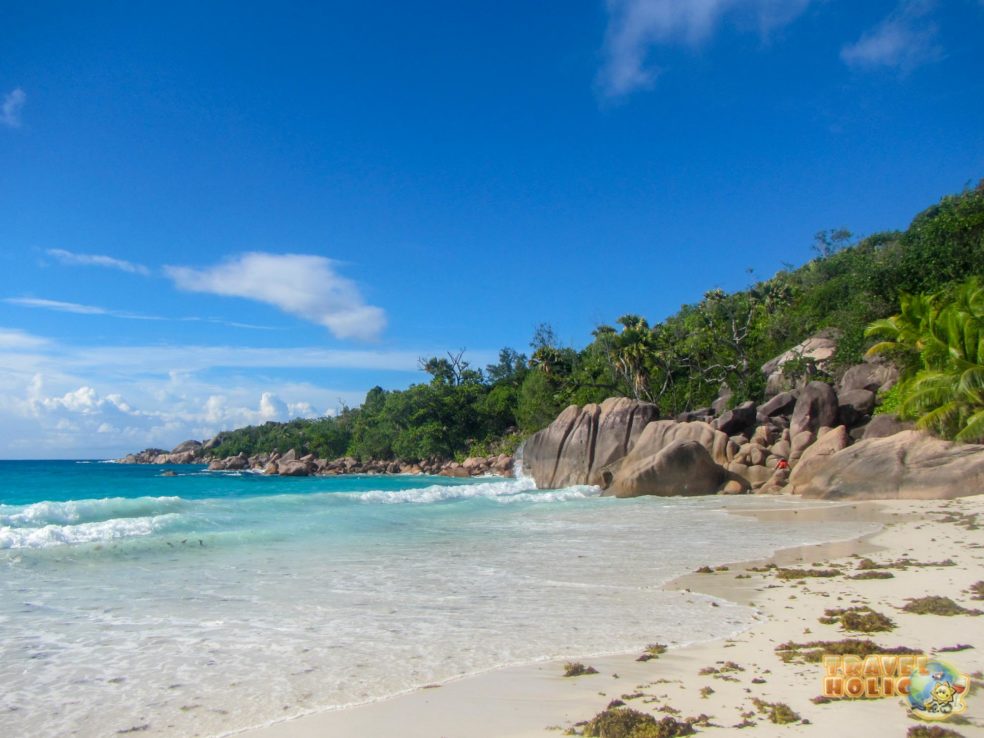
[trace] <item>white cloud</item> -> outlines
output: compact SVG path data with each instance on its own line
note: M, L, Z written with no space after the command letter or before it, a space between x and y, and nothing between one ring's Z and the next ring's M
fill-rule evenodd
M205 400L198 399L177 403L167 410L144 411L135 407L118 393L101 394L91 386L83 385L62 394L46 394L42 375L36 374L24 389L21 398L7 396L0 399L0 408L7 426L12 421L33 421L35 437L29 447L32 456L54 451L59 455L84 456L120 455L147 447L173 448L178 442L192 437L207 438L221 430L271 421L281 422L300 417L311 418L320 415L307 402L288 403L272 392L262 392L256 405L250 406L241 393L209 395ZM16 455L17 442L9 442L6 448L0 446L1 455ZM30 437L31 431L21 431L17 440L21 442Z
M841 59L850 66L868 69L880 67L888 67L907 72L923 64L940 58L943 52L936 42L938 28L934 24L926 21L926 17L935 7L935 0L903 0L889 16L854 43L844 47L841 52Z
M5 350L20 350L41 348L47 344L47 340L40 337L34 336L17 329L8 329L0 328L0 351Z
M738 21L752 20L761 33L765 33L791 22L807 8L813 0L607 0L609 21L604 46L605 61L598 78L603 92L610 97L617 97L652 86L661 70L648 61L653 48L662 45L679 45L696 46L710 37L725 17L729 16Z
M21 123L21 112L26 102L26 95L21 88L16 88L5 95L0 110L0 123L8 127L15 128L20 127Z
M316 255L287 254L283 255L254 252L244 254L213 267L202 269L169 266L164 269L177 287L184 290L250 299L270 304L286 312L325 326L338 338L373 339L379 335L386 323L385 313L381 308L366 304L356 284L338 274L332 260Z
M339 404L359 405L371 380L361 389L340 389L296 378L300 376L330 377L329 369L395 372L394 377L426 379L417 368L417 356L444 354L440 349L405 351L347 351L302 347L268 348L188 345L102 346L73 346L12 329L0 329L0 452L0 458L80 458L117 457L147 447L171 448L188 438L207 439L222 430L274 420L331 415ZM468 354L475 366L495 361L496 352L478 351Z
M23 298L4 298L2 302L22 307L52 310L58 312L64 312L83 315L98 315L137 320L164 320L163 318L122 311L111 310L97 306L40 298Z
M76 253L61 249L49 249L45 252L61 263L68 265L97 266L115 269L129 273L144 275L150 275L150 270L145 266L105 255Z

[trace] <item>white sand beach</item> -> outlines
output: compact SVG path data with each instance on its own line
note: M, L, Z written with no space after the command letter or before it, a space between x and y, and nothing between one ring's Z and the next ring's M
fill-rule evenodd
M239 733L250 738L310 738L325 736L400 736L404 738L545 738L577 730L615 699L655 717L696 718L698 734L778 736L904 736L912 726L929 725L910 717L900 698L812 702L821 692L822 665L795 659L785 664L775 650L783 642L836 641L849 637L870 639L887 648L906 646L940 656L979 683L984 669L984 618L969 614L947 616L904 612L907 599L931 595L946 596L970 611L984 606L968 589L984 577L984 539L974 519L984 521L984 494L945 501L850 503L833 506L803 505L751 513L763 516L808 516L816 520L842 519L879 521L883 529L859 540L783 550L766 562L731 563L715 573L687 575L667 585L706 598L710 608L718 597L748 605L756 609L756 625L737 637L677 647L650 661L637 662L638 653L579 659L599 672L567 679L562 662L547 662L499 670L438 685L363 706L311 714ZM889 632L847 633L838 625L818 622L826 609L867 606L889 617L897 626ZM978 689L970 691L967 711L943 724L963 736L984 736L984 702ZM892 578L852 579L863 556L881 566L909 557L911 563L880 569ZM784 568L837 570L835 576L782 579L769 564ZM763 703L785 703L801 719L785 724L771 723ZM950 559L955 565L923 565ZM940 652L960 645L961 651ZM725 563L709 561L711 568Z

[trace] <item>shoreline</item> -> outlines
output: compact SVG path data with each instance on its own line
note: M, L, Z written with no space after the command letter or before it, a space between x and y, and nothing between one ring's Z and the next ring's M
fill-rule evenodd
M800 567L831 561L850 562L852 557L898 560L909 548L899 548L901 529L929 530L935 534L922 533L926 545L912 541L912 550L933 551L933 542L954 525L930 520L928 514L965 509L984 514L984 495L953 500L904 502L886 501L815 505L808 501L762 510L726 510L733 514L778 520L810 517L819 522L845 517L879 523L880 529L853 539L781 548L766 559L735 562L707 562L709 566L728 568L711 574L688 573L668 581L660 588L691 593L699 597L725 600L756 608L753 624L743 631L714 639L674 647L658 659L638 663L639 652L580 657L601 673L590 676L563 678L563 662L552 659L473 674L358 705L329 708L226 734L259 738L302 738L325 735L369 735L497 737L528 738L557 735L603 710L611 698L633 696L629 706L649 712L645 690L677 692L672 696L651 694L654 703L666 700L670 710L681 709L681 717L709 713L715 726L700 729L722 735L736 731L744 701L739 694L725 695L718 682L700 677L698 664L756 659L758 670L767 673L787 668L768 646L796 636L805 641L823 634L829 641L854 636L894 646L893 634L836 633L816 622L824 607L838 606L832 592L820 591L819 585L834 584L833 578L774 584L769 573L747 573L763 566ZM809 723L781 726L757 719L756 734L823 735L822 729L839 729L835 709L855 723L874 719L873 730L886 720L897 722L902 736L906 726L915 724L893 700L817 705L798 698L793 706ZM908 593L900 571L893 580L853 582L852 602L862 594L889 590L889 600ZM789 609L802 621L804 602L795 607L776 600L779 591L796 600L812 594L813 625L791 631ZM981 724L961 726L962 735L984 735L984 710L972 700L967 715ZM819 666L811 664L790 673L813 687L810 698L820 692ZM953 658L966 673L981 669L979 650L956 653ZM701 683L723 694L721 698L696 698L685 690L688 682ZM960 566L945 569L973 579L974 568L964 556ZM795 702L787 689L777 695L759 687L765 698ZM984 650L984 639L961 633L960 641ZM906 619L921 618L924 630L943 617L906 615ZM969 629L984 630L968 616L959 617ZM922 576L937 569L921 568L904 573ZM927 650L945 645L925 642L916 645ZM844 589L847 577L837 577L836 589ZM967 606L968 598L945 593ZM984 570L978 549L976 572ZM724 719L722 708L737 711ZM824 710L825 721L813 718ZM901 540L913 540L911 530ZM913 587L915 596L926 593ZM804 629L816 635L803 637Z

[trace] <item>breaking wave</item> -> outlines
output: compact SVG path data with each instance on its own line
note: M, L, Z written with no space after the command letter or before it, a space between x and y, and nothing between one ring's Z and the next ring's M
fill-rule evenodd
M0 505L0 526L20 527L36 527L50 524L63 525L103 522L117 519L142 518L180 512L189 504L180 497L166 497L110 498L61 501L43 501L23 506Z
M0 528L0 549L36 549L73 544L108 542L121 539L151 535L166 528L180 516L172 514L149 517L115 519L71 525L48 524L41 527L20 528L6 526Z

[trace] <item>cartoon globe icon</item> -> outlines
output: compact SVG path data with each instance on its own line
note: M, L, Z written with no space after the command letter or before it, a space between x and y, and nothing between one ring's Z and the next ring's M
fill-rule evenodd
M967 677L947 663L939 661L929 661L924 668L914 670L910 678L908 700L913 713L924 719L937 720L945 719L951 715L963 712L966 707L964 699L968 686Z

